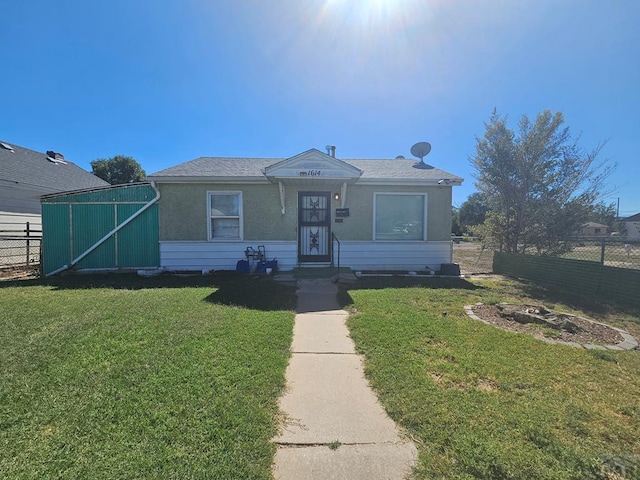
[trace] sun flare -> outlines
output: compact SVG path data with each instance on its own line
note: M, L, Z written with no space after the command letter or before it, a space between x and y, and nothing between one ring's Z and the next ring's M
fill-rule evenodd
M343 17L346 21L367 26L390 22L394 22L407 17L414 13L417 5L421 0L326 0L325 5L326 9Z

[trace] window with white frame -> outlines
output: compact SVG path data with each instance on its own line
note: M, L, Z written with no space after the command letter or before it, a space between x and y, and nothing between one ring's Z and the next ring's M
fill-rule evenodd
M218 240L222 241L235 240L242 240L243 234L242 223L242 192L230 191L209 191L207 194L208 201L209 231L209 240Z
M374 193L374 240L391 241L420 241L426 240L426 207L427 199L426 194L418 193Z

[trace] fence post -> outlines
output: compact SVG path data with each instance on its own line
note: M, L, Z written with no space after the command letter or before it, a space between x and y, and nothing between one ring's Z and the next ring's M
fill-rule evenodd
M26 224L26 231L25 229L26 235L26 265L29 266L30 252L30 222L27 221Z
M603 237L601 245L601 258L600 262L602 266L603 265L605 264L605 240Z

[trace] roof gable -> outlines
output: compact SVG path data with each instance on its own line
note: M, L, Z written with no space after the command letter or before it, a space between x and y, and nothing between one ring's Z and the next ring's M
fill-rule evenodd
M640 221L640 213L631 216L624 219L623 220L623 221L628 222L636 222Z
M290 179L304 177L311 177L350 180L355 180L361 176L363 172L359 169L345 162L324 153L316 149L311 149L307 151L290 158L269 166L264 169L264 174L270 179Z

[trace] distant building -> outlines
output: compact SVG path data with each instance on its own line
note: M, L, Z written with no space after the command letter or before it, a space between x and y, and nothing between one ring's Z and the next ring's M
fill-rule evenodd
M588 222L583 224L578 231L579 236L593 237L604 236L608 236L610 233L610 227L606 225L593 222Z
M640 213L639 213L627 218L622 220L626 226L627 234L627 239L640 240Z

